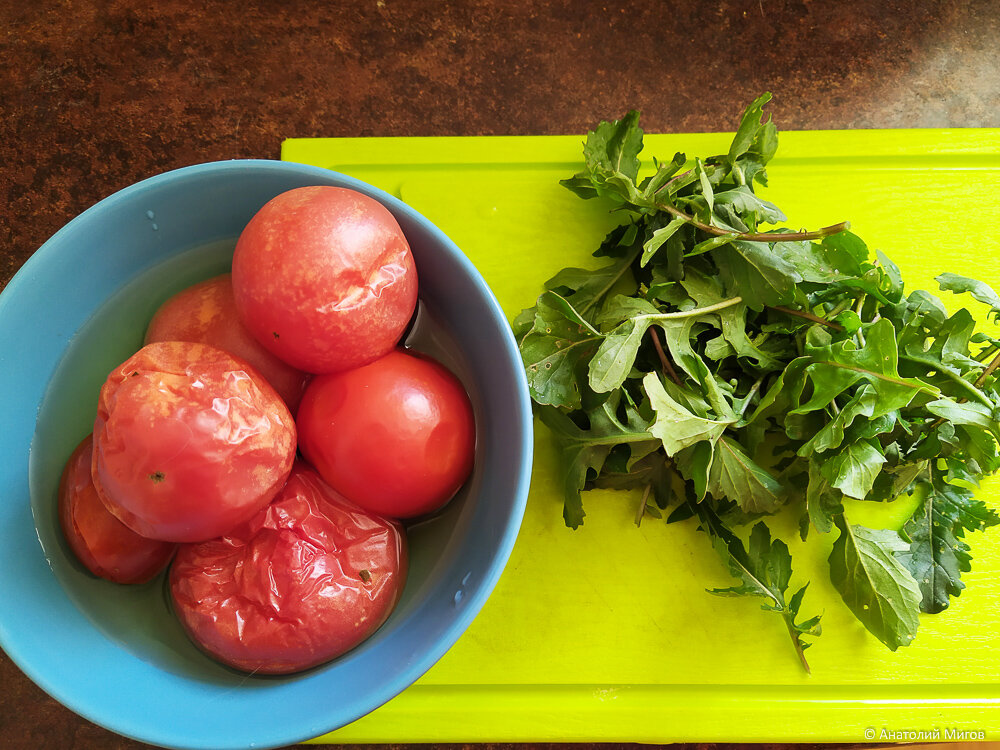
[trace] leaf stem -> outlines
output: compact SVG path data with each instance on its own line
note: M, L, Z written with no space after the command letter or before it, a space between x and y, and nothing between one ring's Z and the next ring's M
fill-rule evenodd
M644 317L654 321L659 320L673 320L694 317L728 308L738 304L743 301L742 297L736 296L707 306L673 313L664 313L648 314L636 317Z
M845 331L844 327L839 324L819 316L807 311L793 309L782 306L771 306L771 309L793 316L802 318L828 327L839 332Z
M812 231L792 232L783 233L779 232L761 233L735 232L706 224L700 221L670 204L664 203L656 203L655 207L681 219L699 229L715 236L730 236L735 240L759 242L796 241L819 239L845 231L851 226L847 221Z
M652 486L651 484L646 484L635 518L635 526L640 527L642 518L645 514L645 510L647 502Z
M650 326L648 330L650 334L653 344L664 371L677 385L683 387L683 384L672 364L663 349L657 333L654 326Z
M991 356L994 356L997 352L994 350L1000 349L997 344L989 343L974 357L977 361L982 362Z
M998 366L1000 366L1000 353L998 353L990 362L983 372L975 382L975 387L980 388L984 385L987 378L995 372Z
M983 380L991 373L988 366L975 385L970 383L934 360L908 355L900 355L898 359L907 361L936 371L953 382L969 395L961 398L959 402L966 401L970 397L983 404L992 408L992 403L979 389L982 384L979 380ZM991 364L994 370L999 363L1000 355Z
M786 609L782 614L787 628L797 654L806 673L811 675L811 670L806 658L799 638L793 626L793 619L794 615Z

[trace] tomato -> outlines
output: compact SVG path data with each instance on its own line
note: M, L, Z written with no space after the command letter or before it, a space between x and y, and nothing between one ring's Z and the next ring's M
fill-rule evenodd
M216 537L253 515L275 495L289 474L295 456L296 432L293 418L281 398L261 376L243 362L214 347L190 342L157 342L144 347L110 373L100 392L94 430L93 475L99 494L111 513L140 535L165 541L194 542Z
M361 643L385 621L401 594L407 571L406 539L397 523L360 509L337 494L307 465L298 461L281 493L262 512L222 537L198 544L182 545L171 568L169 581L174 610L191 639L215 659L238 669L254 673L283 674L299 671L335 658Z
M312 373L330 372L363 365L389 352L396 345L411 319L417 302L417 274L410 247L393 215L377 201L353 190L327 185L293 189L272 199L252 218L238 239L232 265L232 280L236 305L244 326L270 351L296 368Z
M93 482L91 469L93 441L92 435L88 435L75 449L66 464L61 477L58 499L58 515L63 534L72 551L81 563L94 575L120 584L136 584L148 582L167 566L176 549L175 544L145 538L135 533L110 514L101 501Z
M460 381L449 370L431 358L398 349L368 365L339 373L315 376L306 389L297 417L300 450L331 486L362 507L395 518L409 518L425 514L443 506L466 480L472 469L475 445L475 427L471 402Z
M258 371L279 394L293 413L297 407L308 375L290 366L262 346L239 321L234 300L230 274L223 274L191 286L168 299L155 313L147 329L145 343L176 340L208 344L221 349L245 361Z

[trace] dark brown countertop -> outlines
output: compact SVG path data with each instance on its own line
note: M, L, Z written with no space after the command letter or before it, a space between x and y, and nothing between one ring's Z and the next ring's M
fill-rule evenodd
M93 2L0 0L0 289L51 234L81 210L136 180L191 163L242 157L278 158L283 137L582 133L599 121L639 107L647 132L730 130L742 106L764 89L776 95L771 110L781 129L1000 127L1000 9L993 0L826 2L803 0L722 0L712 3L642 1L623 3L432 2L413 0L248 2L97 0ZM0 653L0 747L121 750L143 747L97 728L52 701Z

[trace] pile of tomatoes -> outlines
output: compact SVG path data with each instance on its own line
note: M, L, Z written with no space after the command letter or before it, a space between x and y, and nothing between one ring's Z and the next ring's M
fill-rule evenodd
M236 242L231 273L196 284L166 301L150 322L143 347L110 373L100 391L94 429L67 461L60 486L58 515L70 548L91 573L119 584L146 583L166 569L173 611L192 640L209 655L239 670L276 674L295 672L333 659L367 638L385 621L400 596L408 569L404 520L424 516L444 506L467 480L474 460L475 430L471 402L460 381L440 363L400 344L418 302L417 272L409 245L393 215L375 199L345 188L318 186L293 189L274 198L253 217Z

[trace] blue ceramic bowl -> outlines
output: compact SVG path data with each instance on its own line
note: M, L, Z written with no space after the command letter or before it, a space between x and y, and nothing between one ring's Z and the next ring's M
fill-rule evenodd
M31 679L71 710L108 729L148 743L176 748L260 748L294 743L343 726L388 701L432 666L455 642L483 606L506 564L522 519L530 475L532 441L529 400L517 349L500 306L470 261L438 228L399 200L364 183L324 169L275 161L247 160L203 164L155 176L108 197L66 225L31 257L0 295L0 392L6 395L0 439L0 646ZM144 586L120 586L93 578L75 561L61 537L55 510L59 477L68 455L92 427L98 390L108 371L140 347L146 324L159 303L181 288L227 269L236 237L253 214L272 197L294 187L321 184L350 187L377 198L393 212L410 242L417 263L422 299L435 322L416 335L463 377L474 403L478 426L477 463L467 487L441 514L410 529L410 573L402 599L386 624L370 639L338 660L296 676L255 677L233 672L204 656L188 640L169 611L162 577Z

